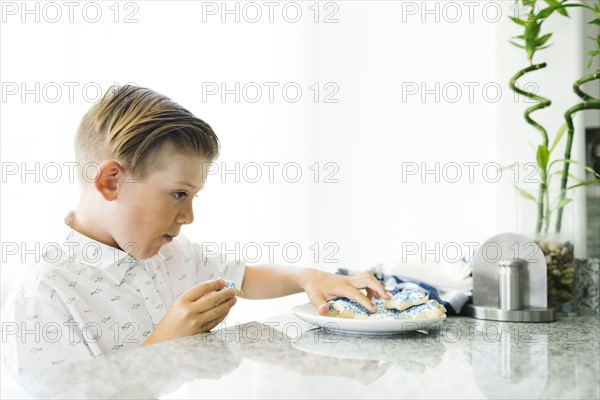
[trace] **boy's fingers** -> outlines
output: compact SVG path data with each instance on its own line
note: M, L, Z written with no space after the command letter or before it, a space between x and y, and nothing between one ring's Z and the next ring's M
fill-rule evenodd
M353 277L356 278L354 286L359 289L366 288L368 292L370 290L377 293L382 298L386 299L390 299L390 295L385 288L375 277L371 272L366 274Z
M371 299L372 298L374 298L379 299L380 297L379 293L376 292L369 288L367 288L366 291L367 297Z
M329 311L329 307L327 303L324 303L320 305L317 310L320 315L327 315L328 311Z
M202 314L202 318L206 321L210 321L205 323L202 327L202 331L207 331L211 329L223 320L224 320L231 308L236 302L236 297L231 297L233 298L227 300L203 313Z
M204 332L208 332L214 328L218 325L225 319L226 315L225 316L221 316L218 318L205 324L202 330Z
M369 298L365 296L362 292L354 288L349 289L344 291L343 296L353 300L357 302L372 312L376 312L377 308Z
M221 305L224 307L214 311L216 312L214 313L219 313L217 317L206 324L207 328L206 331L209 331L221 323L227 316L232 307L235 303L236 302L233 298L230 303L230 304L229 308L226 308L228 304L224 303Z
M203 313L215 308L227 302L227 301L235 298L235 290L231 288L213 292L197 300L193 304L193 310L199 313Z
M193 287L185 292L181 295L182 299L190 302L194 302L209 293L220 289L224 287L225 283L223 279L217 279L217 280L201 283Z
M317 293L307 292L307 294L311 303L317 310L319 315L326 315L329 308L328 304L325 300L321 295Z
M369 281L367 285L367 290L371 290L373 292L377 293L379 298L390 299L391 297L385 288L380 282L375 280L376 281Z

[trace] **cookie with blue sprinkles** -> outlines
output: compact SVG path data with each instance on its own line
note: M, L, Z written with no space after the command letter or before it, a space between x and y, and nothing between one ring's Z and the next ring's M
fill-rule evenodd
M328 306L328 310L327 315L329 317L338 317L339 315L338 311L333 307L333 305L335 302L335 300L331 300L327 302Z
M339 313L339 317L345 318L356 319L367 319L373 313L369 311L363 306L356 301L345 298L341 298L334 301L333 308Z
M428 294L421 290L409 289L405 289L393 295L391 299L385 301L385 309L393 309L397 310L402 311L414 306L426 303L428 300Z
M413 319L408 315L403 314L403 312L393 309L387 309L383 308L377 311L379 312L369 315L369 319L388 320L409 319Z
M377 312L374 313L367 309L359 303L353 300L346 298L338 298L340 299L328 301L329 309L328 316L355 319L401 320L412 320L433 319L438 318L445 314L446 310L444 306L435 300L427 300L426 298L424 303L414 305L402 310L386 308L389 300L379 299L372 299L373 304L377 307Z
M230 280L225 280L225 285L224 289L232 288L235 289L236 293L236 296L241 296L243 295L243 291L242 290L237 288L235 282L234 282Z
M423 304L417 305L400 312L402 314L402 318L406 317L414 320L425 319L431 319L438 318L445 314L447 311L443 305L432 299Z

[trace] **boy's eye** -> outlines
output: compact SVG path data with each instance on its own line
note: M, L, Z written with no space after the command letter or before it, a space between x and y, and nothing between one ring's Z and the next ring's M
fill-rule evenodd
M176 200L180 200L188 196L189 195L185 192L179 191L180 192L175 192L172 194L173 196Z

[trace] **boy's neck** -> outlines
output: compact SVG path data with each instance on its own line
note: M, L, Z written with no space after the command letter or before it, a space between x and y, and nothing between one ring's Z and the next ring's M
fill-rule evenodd
M97 221L95 215L98 215L102 213L89 213L79 207L76 211L71 212L65 221L71 228L83 235L106 245L120 249L118 245L112 237L109 232L102 230L100 221Z

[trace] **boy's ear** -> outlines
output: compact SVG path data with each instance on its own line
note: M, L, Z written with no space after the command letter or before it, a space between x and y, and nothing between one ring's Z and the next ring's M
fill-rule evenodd
M121 165L121 164L114 160L108 160L99 164L99 168L94 181L94 185L97 191L108 201L116 200L121 181L125 178L125 170Z

